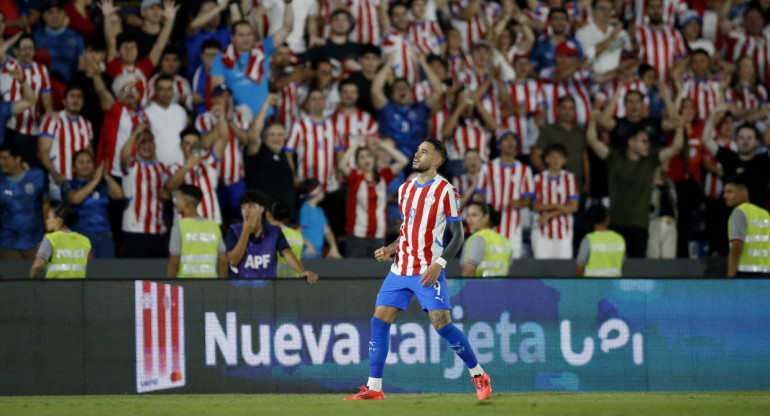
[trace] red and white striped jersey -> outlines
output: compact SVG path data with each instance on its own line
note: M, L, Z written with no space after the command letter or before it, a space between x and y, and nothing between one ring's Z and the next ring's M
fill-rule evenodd
M484 194L487 202L501 214L501 223L495 228L499 233L509 239L516 234L521 231L521 217L519 208L511 208L511 201L534 196L533 174L529 166L517 161L510 165L505 165L497 158L483 165L479 174L479 181L476 192Z
M720 94L720 79L718 75L712 75L705 79L697 79L690 75L684 75L682 81L682 90L680 93L681 96L692 100L695 106L697 112L698 118L705 120L709 115L712 109L716 107Z
M486 16L489 22L495 22L501 9L498 3L481 1L479 10L474 16L467 20L462 20L456 17L471 4L471 0L457 0L450 3L450 9L452 16L452 26L457 29L463 41L462 46L464 51L470 51L472 46L476 41L483 40L486 32L486 27L482 16Z
M191 86L188 80L176 73L173 78L174 94L171 102L179 104L189 111L192 111L193 107L193 96ZM149 101L155 101L155 82L161 75L160 73L156 73L148 82L148 89Z
M450 74L452 75L452 78L457 79L460 73L464 71L468 68L472 68L472 64L471 60L469 56L464 54L455 55L446 57L447 62Z
M244 176L243 153L244 146L235 135L231 127L228 126L229 134L228 142L225 148L223 157L219 162L219 183L225 186L230 186L240 181ZM211 112L205 112L197 117L195 121L195 128L203 134L210 132L217 124L217 117ZM240 105L233 110L233 120L238 127L243 130L248 132L252 118L250 112Z
M690 8L686 0L663 0L663 24L669 26L674 27L678 15L686 11ZM645 7L646 1L634 1L635 10L634 12L636 19L636 24L640 26L645 25L649 23L649 18L645 12Z
M487 77L489 73L480 74L470 67L459 74L457 78L458 82L464 86L466 90L470 93L478 89ZM498 90L495 82L493 82L490 87L481 100L483 106L496 120L500 121L500 105L498 99Z
M447 146L448 156L449 160L463 160L465 153L469 149L477 149L483 162L489 160L491 133L477 120L472 118L466 119L464 125L458 125L455 130L454 134Z
M569 31L577 23L586 23L590 21L590 12L587 8L581 9L577 1L565 3L564 7L567 13L570 26ZM524 10L523 12L526 17L532 20L540 22L545 24L544 31L550 34L548 23L548 16L551 10L547 3L540 1L534 10Z
M168 178L168 173L164 165L159 161L147 162L137 157L132 159L129 166L124 175L122 185L125 197L129 200L123 214L122 231L127 232L149 234L162 234L167 231L162 220L162 202L161 195L164 184Z
M148 81L156 67L152 62L148 56L139 61L133 66L129 67L122 64L117 57L106 64L105 71L113 80L117 77L123 74L134 74L137 78L136 85L139 91L140 101L141 105L149 105L149 92L148 94L149 85Z
M452 179L452 184L458 192L461 197L465 195L466 193L475 191L475 184L471 177L466 173L463 174ZM467 219L467 208L462 208L461 214L464 222L464 234L470 234L471 231L469 226L465 222Z
M442 135L442 129L444 124L449 117L450 114L448 106L444 106L439 110L431 114L430 117L428 127L428 133L430 138L436 138L440 140Z
M574 99L576 107L576 122L581 128L585 126L589 120L592 107L591 97L589 90L592 73L587 70L579 70L574 72L571 78L563 82L553 83L551 80L556 68L550 67L542 70L540 74L542 88L546 99L546 116L548 124L556 122L556 109L559 98L568 95Z
M28 67L24 65L14 58L8 57L3 65L0 77L0 88L2 89L3 101L10 102L18 101L23 99L23 89L21 84L10 76L9 72L18 67L22 70L25 80L35 94L37 104L26 110L8 119L7 128L26 135L39 135L39 124L42 110L41 101L41 94L50 92L51 85L48 71L46 67L36 62L32 62Z
M754 62L758 80L762 82L770 81L770 41L765 34L754 36L747 35L743 28L739 26L733 26L732 30L727 37L727 59L732 62L736 62L741 56L751 56Z
M297 175L300 180L311 178L317 178L326 192L333 192L339 189L336 172L336 151L344 150L334 122L329 118L321 122L316 122L309 116L293 124L285 150L297 154Z
M129 108L120 101L115 100L113 105L109 110L105 112L96 157L96 164L105 163L109 172L114 176L123 177L120 161L120 154L123 147L138 124L145 124L149 127L149 119L141 107Z
M433 90L431 83L427 79L419 82L413 86L413 101L416 102L423 101L428 97L429 97Z
M703 184L704 194L705 197L713 199L719 199L723 198L723 180L709 171L704 170ZM725 147L730 150L738 152L737 142L734 140L727 142L717 139L715 139L720 147ZM703 158L709 160L714 164L720 167L723 167L709 151L703 151Z
M299 119L299 115L298 111L299 107L299 88L298 84L294 82L289 82L278 94L278 102L276 106L277 111L274 113L278 121L284 125L287 132L295 122ZM272 82L276 82L285 77L289 76L291 74L279 74L275 71L271 70L270 77Z
M426 21L424 22L411 22L408 31L408 36L417 47L422 54L428 55L432 54L439 55L441 54L441 45L445 40L444 34L438 22L434 21Z
M575 177L572 173L562 170L557 177L551 177L547 171L536 174L534 178L535 192L534 199L542 204L549 205L567 205L570 200L575 199L579 199L579 192ZM544 238L555 240L567 239L571 241L573 232L573 215L566 214L551 218L545 225L540 226L540 231ZM536 218L532 224L538 224ZM535 216L539 217L538 212Z
M370 44L379 45L381 40L379 20L379 2L376 0L347 0L345 3L350 11L353 15L356 21L355 26L349 35L349 41L362 44L372 43Z
M666 26L659 29L654 29L648 26L640 26L636 32L636 40L640 47L640 60L655 68L661 81L667 82L672 68L676 59L687 56L687 49L682 35L672 27Z
M331 119L335 126L340 140L340 145L346 149L348 148L351 140L360 135L364 140L374 138L379 136L379 127L375 118L369 113L363 110L356 108L353 112L347 115L338 110L332 115Z
M398 192L399 209L403 222L400 228L399 242L391 272L401 276L410 276L421 275L443 252L443 238L445 229L448 222L461 221L459 209L460 199L455 188L443 177L436 175L433 179L422 185L418 183L416 178L401 185Z
M203 196L198 206L197 210L199 215L218 224L222 224L222 219L221 212L216 191L218 186L219 178L218 160L213 152L209 152L202 160L199 164L195 166L186 173L184 177L184 184L197 186L201 191ZM174 164L170 169L169 176L172 176L183 167L179 164Z
M384 238L387 230L386 224L387 212L387 186L395 177L389 165L379 170L379 181L375 183L366 179L364 175L356 169L352 169L347 179L348 188L346 208L346 224L345 229L346 233L362 238Z
M629 91L640 91L643 95L643 102L646 108L649 106L649 102L648 91L643 81L636 79L625 86L622 90L616 106L615 112L613 113L614 117L622 118L626 116L625 99L626 93ZM621 81L617 79L602 86L599 92L594 95L594 99L598 102L601 107L606 106L611 100L621 86Z
M739 108L744 109L755 109L768 102L768 94L763 84L756 84L756 93L748 86L744 86L737 90L731 88L726 91L726 102L734 104Z
M514 106L524 105L526 108L526 115L521 115L517 113L504 118L502 121L502 127L515 133L520 139L517 145L517 154L529 155L532 146L534 146L539 135L539 129L535 122L534 116L540 111L545 109L546 102L544 92L542 86L538 81L531 79L519 83L515 82L506 83L507 91L510 95Z
M382 54L385 56L393 51L394 55L393 71L396 78L405 78L411 85L415 85L419 80L419 66L417 58L418 54L417 46L410 40L406 34L402 34L393 27L391 30L383 39L382 44Z
M60 119L56 121L45 115L41 121L41 129L40 136L48 138L53 141L52 145L49 151L50 158L57 171L63 175L69 180L74 178L73 164L72 159L75 153L88 147L92 142L94 138L92 123L80 115L75 119L70 118L63 109L59 114Z

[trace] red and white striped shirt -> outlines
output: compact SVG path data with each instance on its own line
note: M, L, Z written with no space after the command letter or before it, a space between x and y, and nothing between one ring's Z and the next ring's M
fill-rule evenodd
M768 99L768 95L767 91L763 85L757 83L756 88L756 93L748 86L743 86L737 91L731 88L726 91L726 102L734 104L739 108L744 109L754 109L758 108L763 104L767 103Z
M764 33L756 36L751 36L747 35L743 28L738 26L733 26L732 30L727 37L727 51L726 56L729 61L736 62L742 56L751 56L754 62L758 80L762 82L770 81L770 41Z
M531 79L519 83L515 82L506 83L507 91L510 95L514 106L524 105L526 108L526 115L522 115L515 113L503 119L502 124L503 128L514 132L520 139L517 145L517 154L522 154L526 155L530 154L530 149L535 143L539 135L539 129L535 122L535 116L539 110L543 110L546 104L545 96L542 87L538 81Z
M460 199L454 187L443 177L436 175L433 179L422 185L418 183L416 178L401 185L398 192L399 210L404 221L400 228L400 238L391 272L401 276L410 276L421 275L443 252L443 237L447 222L462 221L459 211Z
M483 40L486 32L486 29L483 16L486 16L489 22L495 22L500 9L500 5L492 2L481 2L479 11L468 20L459 19L458 15L471 4L471 0L460 0L450 3L450 9L452 16L452 26L457 29L463 41L462 46L464 51L470 51L472 46L476 41Z
M309 116L293 124L285 150L297 154L297 175L300 180L311 178L317 178L326 192L333 192L339 189L336 172L336 151L344 150L334 122L330 118L320 122L316 122Z
M454 135L447 147L448 155L449 160L463 160L465 153L469 149L477 149L483 162L489 160L491 134L481 123L475 119L466 119L464 125L458 125L455 130Z
M579 193L575 177L572 173L562 170L558 176L554 178L547 172L543 172L536 174L534 178L535 192L535 200L544 205L566 205L571 199L579 199ZM554 240L561 240L566 239L571 241L573 232L573 216L568 214L552 217L546 224L540 226L540 231L544 238ZM532 222L537 225L537 219Z
M437 21L427 21L425 22L411 22L408 31L408 36L417 47L422 54L429 55L431 54L440 55L441 51L441 45L445 40L444 33Z
M173 81L174 95L171 102L179 104L189 111L192 111L193 107L193 96L190 83L183 77L177 74L173 75ZM158 73L148 80L148 93L150 101L155 101L155 83L162 74Z
M97 150L96 160L96 164L105 163L108 170L113 176L123 177L120 161L120 154L123 147L138 124L145 124L149 127L149 119L141 107L130 108L116 99L113 105L104 115L100 138Z
M221 212L216 192L219 180L219 176L218 161L213 152L209 152L202 160L199 164L188 170L184 177L184 184L197 186L201 191L203 196L198 206L197 210L199 215L218 224L222 224L222 219ZM183 166L179 164L174 164L170 169L169 176L176 174Z
M447 62L450 74L452 75L452 78L457 79L460 73L464 71L468 68L472 68L472 64L471 60L469 56L464 54L460 54L446 57Z
M690 8L686 0L663 0L663 24L672 27L676 24L676 17ZM636 24L640 26L649 23L649 17L645 12L646 1L634 1L635 9L634 13L636 17Z
M82 116L79 116L75 119L70 118L64 110L59 112L60 119L56 121L45 115L41 121L41 131L40 136L50 138L53 142L49 152L49 156L57 171L63 175L68 179L74 179L73 164L72 159L74 154L80 150L87 148L92 142L94 138L94 134L92 124Z
M626 117L625 98L628 91L640 91L643 95L643 102L646 108L649 104L648 91L643 81L636 79L625 86L622 90L616 106L613 116L620 118ZM601 89L594 97L597 102L603 107L608 104L621 86L621 81L617 79L604 85Z
M149 83L148 81L156 67L152 62L148 56L139 61L134 66L128 67L121 63L117 57L106 64L105 71L113 80L123 74L132 74L136 76L137 80L136 85L139 91L140 103L143 105L149 105Z
M472 68L468 68L459 74L457 78L469 93L478 89L487 77L489 73L480 74ZM499 121L500 119L500 105L498 99L498 92L496 83L492 83L489 89L484 95L481 100L482 104L486 111L488 111L492 117Z
M376 183L367 179L358 169L352 169L347 179L348 187L346 210L346 224L345 229L346 233L362 238L384 238L387 230L386 224L387 212L387 186L395 177L389 165L379 170L380 180Z
M411 85L415 85L419 80L418 50L416 45L405 34L401 34L397 29L391 27L391 31L383 38L382 45L383 57L390 53L394 53L393 71L396 78L405 78Z
M123 214L122 230L126 232L149 234L162 234L167 231L162 220L162 204L161 195L164 184L168 178L168 172L162 163L157 161L147 162L137 157L132 159L123 179L122 184L125 196L129 200Z
M723 183L722 179L709 171L704 171L704 177L703 181L704 189L704 196L713 199L722 199ZM725 147L730 150L738 152L737 142L733 139L727 143L716 138L717 144L721 147ZM722 166L710 152L703 152L703 158L709 160L714 164L721 168Z
M477 187L477 192L486 195L486 202L501 213L501 223L495 228L499 233L509 239L521 232L521 217L519 208L511 208L511 201L534 196L533 174L530 167L517 161L510 165L505 165L497 158L483 165L479 174L479 183Z
M432 114L430 116L428 127L428 133L430 138L441 138L442 134L442 128L444 124L449 117L450 114L448 106L444 106L439 110Z
M697 79L689 75L684 75L682 82L682 90L680 94L682 97L691 99L695 106L697 112L698 118L705 120L709 115L712 109L716 107L720 94L720 80L718 75L713 75L705 79Z
M566 95L572 96L575 102L576 110L576 118L575 122L582 128L586 125L590 117L590 113L592 106L591 97L589 91L592 73L587 70L581 70L575 71L570 79L562 82L554 83L551 81L556 69L555 67L551 67L542 70L540 74L541 81L546 101L546 114L548 124L556 122L556 108L559 99Z
M670 71L673 66L676 59L687 56L687 49L682 35L672 27L666 26L659 29L654 29L648 26L642 26L637 29L636 36L636 40L640 47L640 59L657 70L658 76L661 81L665 82L669 79Z
M364 139L374 138L379 136L379 127L375 118L369 113L363 110L357 108L351 113L346 115L340 110L335 111L331 118L336 128L340 141L340 145L346 149L348 148L351 140L360 135Z
M469 192L475 192L475 185L473 179L466 173L463 174L452 179L452 184L458 192L458 194L462 197ZM464 224L464 234L470 234L471 230L467 223L464 222L467 220L467 207L462 209L461 214L463 218Z
M356 20L355 26L349 35L349 41L362 44L370 43L376 45L380 45L379 2L376 0L348 0L345 3Z
M223 157L219 162L219 183L225 186L230 186L240 181L244 176L243 153L244 146L235 135L231 127L228 126L229 134L228 142L225 148ZM198 116L195 121L195 128L203 134L210 132L217 124L217 117L211 112L207 112ZM244 107L240 106L233 110L233 120L238 127L244 131L248 131L251 123L251 114Z
M50 92L51 85L48 71L46 67L36 62L32 62L28 67L24 65L14 58L8 57L2 68L2 75L0 75L0 87L2 91L4 101L11 102L18 101L23 99L23 89L21 84L10 76L9 72L17 67L21 68L25 80L33 91L36 98L37 104L26 110L8 119L7 128L26 135L39 135L39 125L42 109L41 104L41 94Z
M279 122L283 124L287 132L291 127L299 118L299 88L298 84L294 82L289 82L278 94L278 102L276 106L277 110L275 114ZM285 77L289 76L291 74L279 74L275 71L271 71L270 75L272 83L274 83Z

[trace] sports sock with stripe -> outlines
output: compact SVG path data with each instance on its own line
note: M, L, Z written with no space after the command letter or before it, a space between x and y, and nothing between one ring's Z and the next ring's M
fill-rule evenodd
M478 363L477 359L464 333L451 323L437 330L438 334L442 336L450 345L455 352L464 362L469 369L480 370L481 368ZM473 377L477 376L483 374L483 369L481 374L476 374L472 373Z

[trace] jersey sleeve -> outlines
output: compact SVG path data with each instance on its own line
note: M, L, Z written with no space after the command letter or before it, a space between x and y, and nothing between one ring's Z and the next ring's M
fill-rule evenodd
M735 240L739 240L744 241L746 236L746 218L745 214L742 210L738 209L734 209L729 219L730 227L730 235L728 236L730 241Z
M479 179L475 192L481 194L486 194L486 190L488 181L489 166L488 164L482 166L478 176Z
M301 123L297 122L293 124L288 140L285 145L284 150L288 151L292 153L296 153L299 146L300 139L302 138L302 132Z
M583 265L587 264L590 254L590 245L588 237L584 237L581 241L578 251L576 259L576 263L579 265Z
M461 221L462 219L459 208L460 208L460 198L455 188L448 183L442 195L443 212L447 222Z
M41 88L40 92L43 93L50 93L51 91L51 86L49 73L47 67L40 65L41 73Z
M486 245L486 240L480 235L478 235L469 240L469 241L466 245L463 259L464 263L471 264L478 267L483 259L485 253Z
M53 246L51 241L46 237L44 237L39 247L35 257L40 258L47 262L51 257L53 253Z
M196 117L194 125L195 127L200 133L205 134L209 133L211 129L213 129L214 125L206 116L206 112Z
M106 63L105 71L109 77L113 79L117 77L122 72L123 68L120 62L116 56L112 61Z
M178 222L175 222L172 227L169 236L169 255L174 256L179 256L181 252L181 228Z
M539 173L535 175L533 180L534 184L533 196L532 197L533 201L535 201L539 202L543 200L542 195L543 191L542 186L541 176L542 177L541 173Z
M574 174L568 173L566 178L567 184L566 182L567 200L578 199L579 201L579 191L577 185L576 179Z
M522 193L522 197L530 197L534 196L534 183L532 171L528 165L524 165L525 169L522 186L523 185Z
M59 123L54 120L47 115L44 115L41 121L40 126L40 137L46 137L53 140L55 139L59 129Z

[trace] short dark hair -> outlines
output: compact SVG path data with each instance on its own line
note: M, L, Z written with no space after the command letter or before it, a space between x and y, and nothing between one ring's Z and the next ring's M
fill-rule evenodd
M547 20L549 20L550 21L553 15L557 13L561 13L568 17L569 16L567 10L564 8L554 8L550 9Z
M200 138L201 136L200 132L195 128L192 126L188 126L181 131L179 136L180 140L180 142L188 135L194 135Z
M168 44L164 49L161 56L161 60L165 55L175 55L176 57L181 59L181 56L179 51L175 46Z
M758 129L757 128L754 124L748 122L744 122L736 129L736 133L741 130L744 129L750 129L754 134L756 139L759 140L762 136Z
M428 138L423 141L433 145L435 150L439 153L442 160L440 166L439 164L439 168L445 161L446 163L447 157L448 157L446 148L442 142L436 139L432 138Z
M72 209L69 205L65 204L60 204L53 207L52 208L55 216L62 219L64 225L68 228L70 228L77 224L79 218L79 214Z
M235 34L237 27L240 26L244 25L248 27L250 31L251 30L252 30L251 24L246 20L245 19L241 19L232 23L230 27L232 35L233 34Z
M79 84L69 84L63 93L62 97L66 98L69 93L70 92L74 90L78 90L82 93L84 93L84 91L83 87Z
M194 205L198 206L203 197L202 192L198 186L187 184L183 184L178 188L178 192L182 195L194 200Z
M607 209L604 205L600 204L596 204L589 207L586 211L585 215L587 220L593 225L598 225L604 223L608 217L609 213Z
M728 185L729 184L739 188L746 189L748 189L747 183L745 179L742 175L734 175L724 180L724 185Z
M557 100L557 107L561 105L563 102L570 101L574 104L576 104L575 99L570 95L564 95Z
M319 58L315 60L312 61L311 66L312 70L316 70L318 69L320 64L324 63L328 64L332 66L330 59L325 57L323 58Z
M606 1L612 4L614 8L614 4L613 0L593 0L592 3L592 9L595 9L597 5L600 1Z
M356 82L349 78L345 78L338 83L338 91L341 92L344 85L351 85L355 86L358 91L358 85Z
M36 44L35 39L32 34L23 34L17 41L14 45L15 48L19 48L22 41L26 39L27 39L31 40L33 44L36 48Z
M367 54L373 54L377 56L377 57L381 57L382 53L381 52L381 48L373 44L366 44L362 45L359 51L359 57L363 56Z
M267 208L269 201L269 199L266 194L256 189L249 189L240 196L238 200L239 204L242 205L251 203L255 203L263 207Z
M388 10L388 14L389 18L392 18L393 10L397 7L403 7L409 10L409 5L403 1L396 1L395 3L391 4Z
M211 48L215 48L220 51L223 49L221 44L218 40L213 38L211 38L204 40L201 45L199 52L201 53L205 50Z
M86 148L85 148L75 152L72 157L72 165L74 166L77 159L81 154L87 154L93 160L91 161L95 161L95 157L91 151Z
M138 43L137 38L129 34L122 33L117 36L116 41L116 45L117 49L120 49L123 44L126 43L134 43L138 48Z
M282 199L279 198L272 201L270 205L270 212L273 218L278 221L283 222L289 220L291 215L291 209L289 205Z
M162 81L168 81L172 83L173 86L174 78L170 75L164 74L160 74L154 83L155 88L157 88L159 83Z
M646 64L640 64L638 68L638 72L639 76L643 76L648 72L652 70L657 78L657 70L653 67L651 65L644 63Z
M430 64L431 63L435 61L438 61L445 69L448 68L448 65L445 59L443 59L440 55L432 54L431 54L426 57L426 62Z
M543 158L547 157L550 153L555 152L561 153L566 159L568 156L568 151L566 147L562 144L560 143L552 143L545 148L543 152Z
M318 186L320 185L320 181L315 178L309 178L302 181L297 187L297 191L300 196L304 196L309 194L311 192Z
M629 96L634 95L638 95L640 100L644 101L644 95L641 91L637 90L631 90L627 91L625 96L624 99L624 103L628 98Z
M21 157L21 146L17 143L6 138L6 139L0 146L0 152L6 151L9 152L10 156L14 158Z

